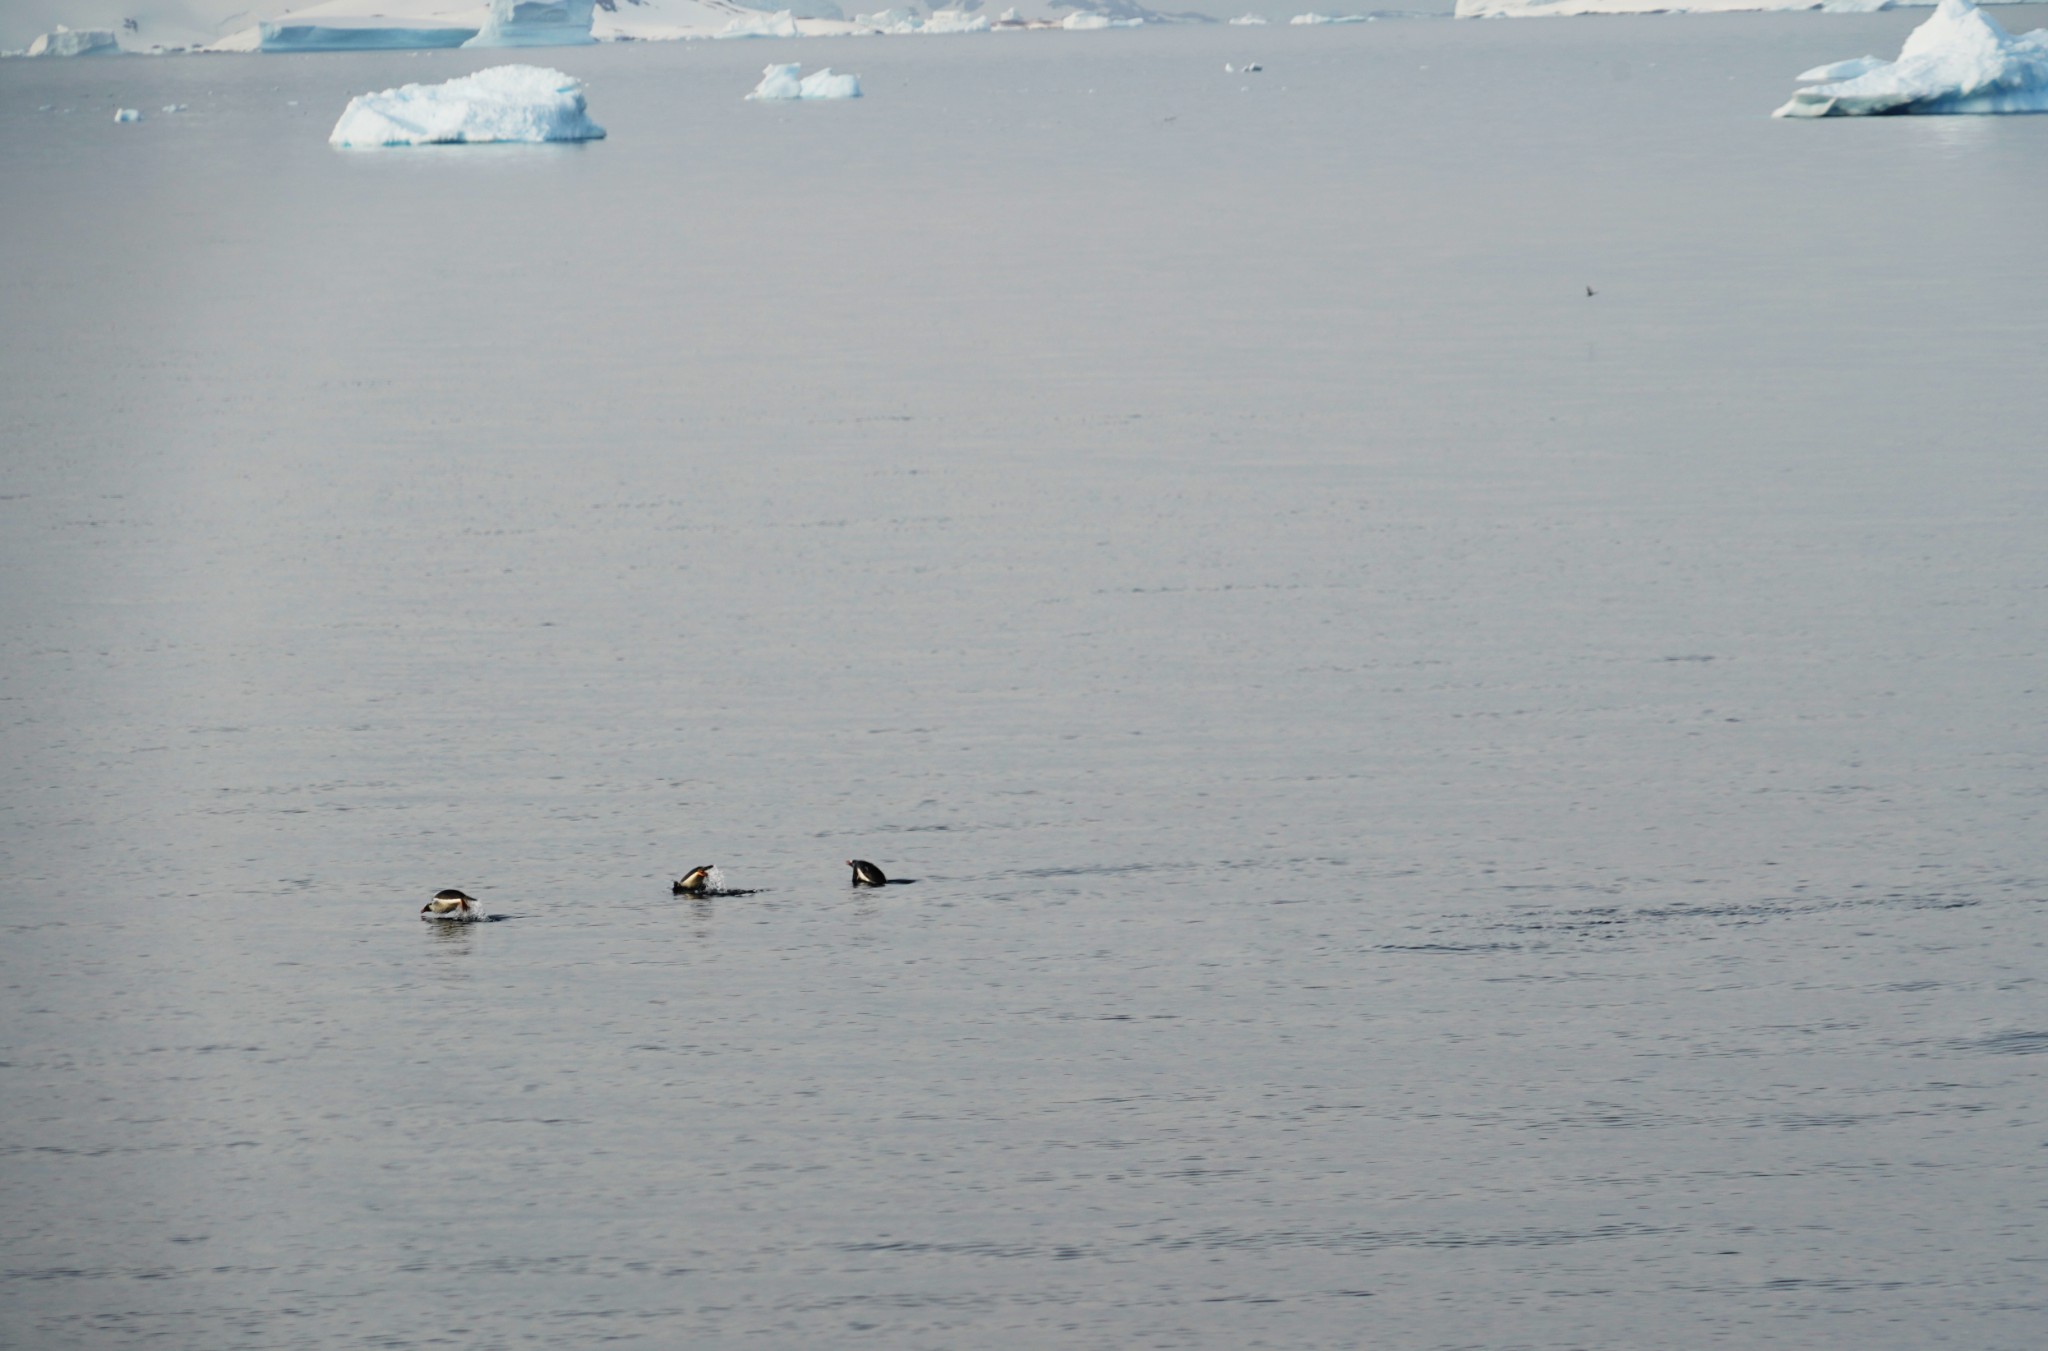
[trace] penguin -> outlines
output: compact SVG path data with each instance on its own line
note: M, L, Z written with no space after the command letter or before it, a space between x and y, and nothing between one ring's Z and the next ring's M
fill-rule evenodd
M886 885L888 880L882 870L870 861L854 859L845 861L852 870L852 885L861 886L880 887Z
M709 889L709 875L714 865L707 865L693 869L681 879L672 883L672 894L703 894Z
M420 913L422 918L466 918L474 914L475 899L460 890L444 889L422 907Z

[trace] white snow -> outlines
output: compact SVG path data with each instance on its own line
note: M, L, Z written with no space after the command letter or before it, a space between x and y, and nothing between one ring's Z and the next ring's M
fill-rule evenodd
M1828 82L1848 80L1863 75L1880 66L1890 63L1874 54L1835 62L1810 69L1794 77L1801 82Z
M745 96L748 100L769 101L817 100L848 99L862 97L858 75L834 73L829 67L799 79L800 64L796 63L768 65L764 70L764 77L754 90Z
M1289 20L1291 26L1314 26L1361 23L1371 21L1370 16L1349 15L1331 16L1313 12L1295 16Z
M585 45L596 42L591 32L594 0L491 0L490 11L480 32L462 45L472 48L496 48Z
M1268 20L1260 15L1248 13L1231 19L1227 22L1234 26L1264 26L1268 24Z
M1077 11L1066 16L1061 22L1061 28L1071 31L1091 31L1115 28L1132 28L1141 27L1145 21L1141 18L1116 19L1104 14L1082 11Z
M606 132L588 119L582 83L559 71L526 65L504 65L435 85L412 84L352 98L329 137L331 145L353 147L462 143L577 141L603 138Z
M1896 61L1881 64L1854 77L1801 89L1772 115L1779 117L1812 117L1908 113L1931 114L2048 112L2048 29L2036 30L2015 38L1969 0L1942 0L1934 13L1908 36Z
M114 114L113 121L117 123L133 123L142 121L142 114L139 109L125 108L118 108Z
M39 36L28 47L25 54L31 57L70 57L121 54L116 34L112 30L100 29L73 30L63 25L57 25L53 31Z

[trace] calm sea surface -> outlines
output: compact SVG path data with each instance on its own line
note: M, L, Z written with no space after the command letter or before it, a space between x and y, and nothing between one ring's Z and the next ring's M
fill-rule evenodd
M0 64L0 1343L9 1348L1460 1348L2036 1348L2048 1325L2048 270L2048 118L1772 122L1801 68L1899 44L1915 13L661 45L534 53L586 79L602 144L345 153L324 139L349 94L492 64L478 53ZM742 103L763 62L857 71L865 100L790 108ZM431 927L415 911L439 887L473 891L500 922ZM754 894L688 901L667 883L700 863ZM911 884L853 892L845 858L869 857Z

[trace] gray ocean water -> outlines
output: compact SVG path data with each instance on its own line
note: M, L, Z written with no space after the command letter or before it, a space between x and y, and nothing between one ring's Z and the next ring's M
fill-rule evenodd
M600 145L345 153L323 142L349 94L491 64L478 53L0 64L0 925L0 1342L8 1347L1749 1348L2035 1348L2048 1330L2048 987L2044 987L2048 509L2048 118L1771 122L1801 68L1899 44L1912 13L667 45L538 53L588 81ZM860 102L775 108L740 101L767 59L859 72ZM498 923L423 925L417 907L444 885L473 891ZM685 901L667 883L700 863L756 894ZM858 855L911 883L855 893L840 860Z

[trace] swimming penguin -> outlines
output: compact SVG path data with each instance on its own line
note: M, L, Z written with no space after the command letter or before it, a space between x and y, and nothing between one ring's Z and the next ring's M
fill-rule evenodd
M845 861L852 870L852 885L861 886L880 887L886 885L888 880L882 870L873 863L863 860L854 859Z
M460 890L444 889L422 907L420 913L423 918L469 917L474 913L475 899Z
M714 865L706 865L692 870L681 879L672 883L672 894L702 894L709 889L709 875Z

